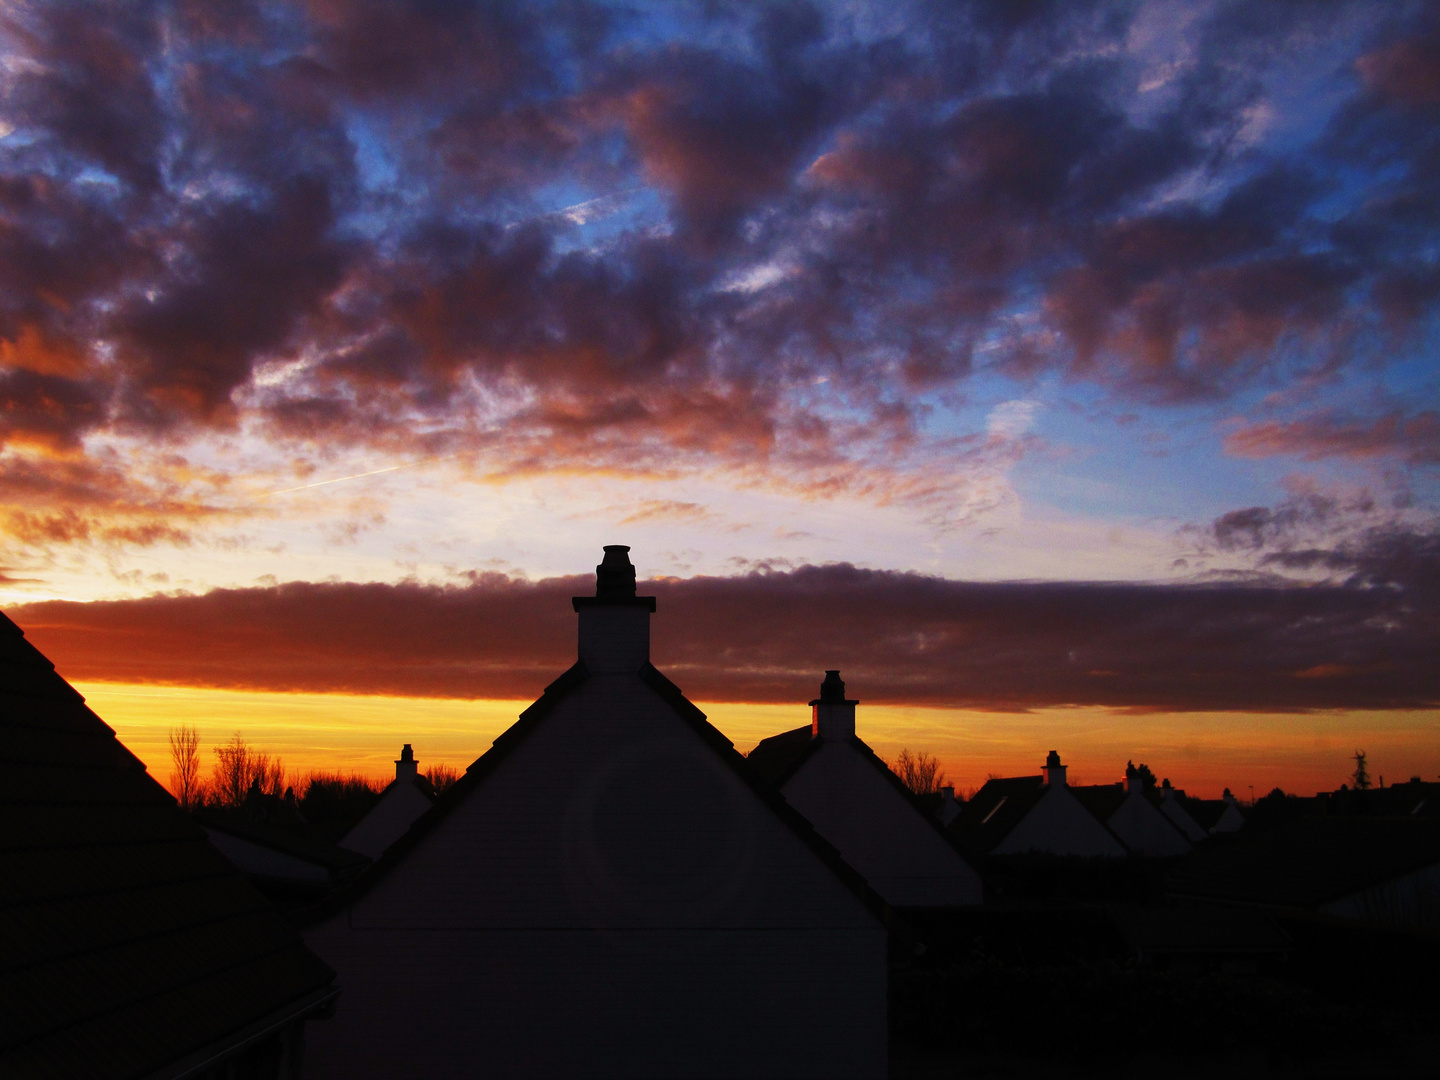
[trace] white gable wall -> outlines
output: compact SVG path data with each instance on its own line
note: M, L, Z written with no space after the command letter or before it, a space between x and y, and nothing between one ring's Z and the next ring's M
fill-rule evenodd
M961 856L872 763L850 742L826 740L783 785L782 793L871 885L888 903L897 906L972 905L982 903L981 879Z
M1041 798L1001 842L994 849L994 854L1018 854L1034 851L1059 855L1089 857L1121 857L1127 854L1124 847L1075 797L1063 784L1051 784Z
M307 943L339 972L343 992L335 1019L312 1028L308 1062L310 1078L373 1076L883 1076L886 1068L886 931L873 915L656 693L633 675L601 675L573 690L397 867L347 910L306 932Z
M1130 791L1106 824L1135 854L1153 857L1166 857L1185 854L1190 848L1190 843L1168 819L1138 790Z
M376 859L408 830L411 824L431 808L433 804L411 781L397 780L388 787L378 802L340 842L339 846Z
M1210 829L1211 834L1224 834L1238 832L1244 825L1244 817L1234 802L1229 802L1217 821Z

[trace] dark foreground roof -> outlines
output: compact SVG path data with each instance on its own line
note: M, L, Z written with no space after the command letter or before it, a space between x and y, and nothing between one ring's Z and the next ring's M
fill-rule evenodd
M1440 865L1440 819L1426 818L1304 818L1211 851L1199 852L1176 868L1167 880L1166 890L1175 895L1279 907L1315 908L1427 866Z
M543 690L542 696L521 713L515 724L496 738L490 750L477 759L425 814L370 867L350 884L337 890L315 906L291 916L301 925L313 924L346 907L403 862L447 814L488 776L559 704L590 677L584 661L578 661ZM736 749L727 737L707 721L705 714L684 696L680 688L648 662L637 672L639 678L665 701L694 730L703 742L820 858L852 893L893 933L905 930L894 922L889 906L816 830Z
M170 797L10 620L0 614L0 1077L117 1078L169 1075L318 1006L334 994L332 971L305 948L299 936L206 840L203 831L181 813Z

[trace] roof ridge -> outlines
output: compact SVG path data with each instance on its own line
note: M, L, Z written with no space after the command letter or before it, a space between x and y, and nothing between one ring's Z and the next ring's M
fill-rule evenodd
M566 696L591 676L583 662L579 660L547 686L539 699L520 713L517 722L493 740L491 748L475 760L434 806L414 822L409 830L356 878L313 905L290 913L295 925L305 927L328 917L364 894L399 864L473 787L477 786ZM678 686L647 661L635 674L692 726L696 733L730 765L732 769L842 881L883 925L890 926L893 920L888 905L798 811L735 750L733 742L707 721L706 714L686 698Z

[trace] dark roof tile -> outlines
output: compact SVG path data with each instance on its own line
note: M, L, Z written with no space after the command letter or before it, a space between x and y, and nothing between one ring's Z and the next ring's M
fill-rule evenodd
M332 987L334 973L304 947L298 935L217 851L105 725L9 620L0 614L0 1076L67 1077L143 1077L287 1008L309 1008Z
M1044 777L1038 775L1012 778L992 778L965 804L947 830L960 849L973 855L988 854L1012 831L1045 793Z

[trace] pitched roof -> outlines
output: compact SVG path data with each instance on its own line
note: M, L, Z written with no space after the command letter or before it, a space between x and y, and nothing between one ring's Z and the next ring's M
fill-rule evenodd
M1172 872L1165 887L1171 894L1282 907L1314 908L1419 869L1440 863L1440 821L1434 818L1314 817L1300 819L1214 850L1198 852Z
M1180 805L1203 830L1209 831L1214 828L1231 804L1223 799L1203 799L1177 794L1176 798Z
M746 757L746 761L779 790L826 741L824 736L814 734L811 724L762 740ZM857 735L846 740L864 759L881 773L886 780L923 819L942 836L947 844L958 849L955 838L920 797L906 785L874 750Z
M248 821L231 816L203 814L198 819L204 827L239 838L313 864L326 870L336 881L360 872L371 861L367 856L344 848L323 838L313 827L303 822L268 822Z
M1069 786L1069 790L1086 809L1102 823L1107 823L1126 801L1128 795L1122 783L1105 785Z
M819 746L820 740L814 737L811 724L764 739L751 750L745 759L769 782L779 788Z
M334 973L310 951L263 897L206 841L204 832L177 809L173 800L9 619L0 614L0 1075L140 1078L225 1046L260 1025L304 1013L334 995Z
M435 827L550 715L559 704L590 677L583 661L579 661L546 687L540 698L519 714L518 721L494 740L491 749L477 759L428 811L367 870L347 886L337 890L320 903L293 916L302 925L313 924L346 907L398 867ZM889 906L839 854L734 747L732 742L710 723L703 712L686 698L678 687L648 662L638 672L639 678L665 701L751 790L775 813L879 920L894 929Z
M1046 792L1043 775L1009 778L992 778L967 802L946 831L962 849L977 854L988 854L1013 830Z

